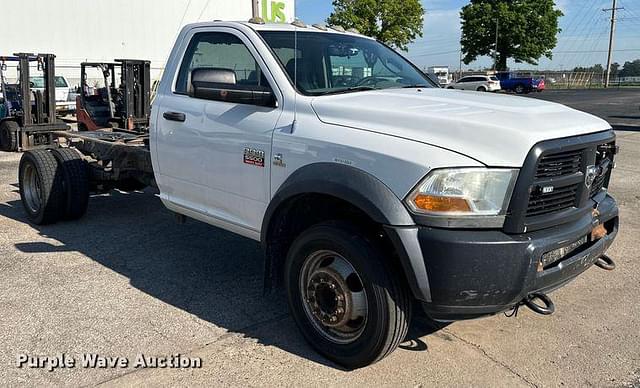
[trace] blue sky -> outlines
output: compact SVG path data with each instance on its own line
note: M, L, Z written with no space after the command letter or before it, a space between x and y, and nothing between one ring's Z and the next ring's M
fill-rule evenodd
M552 61L542 58L538 69L557 69L572 68L576 66L590 66L598 63L606 65L610 15L601 10L611 7L611 0L556 0L556 4L565 14L560 23L563 31L559 36L559 42ZM424 36L411 45L407 56L420 67L435 65L447 65L456 70L459 66L459 47L460 31L459 14L461 7L469 2L466 0L422 0L426 10ZM640 0L618 0L618 5L626 9L619 11L617 35L613 60L620 63L640 58ZM296 16L309 24L323 22L333 9L331 0L296 0ZM482 58L466 67L477 68L491 65L490 58ZM530 65L510 63L511 68L534 68Z

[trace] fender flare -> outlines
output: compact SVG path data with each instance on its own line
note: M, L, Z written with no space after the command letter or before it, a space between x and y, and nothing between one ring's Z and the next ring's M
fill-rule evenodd
M262 223L261 234L261 241L265 241L272 218L280 206L289 199L302 194L326 194L347 201L363 211L377 223L396 226L410 226L415 224L407 209L389 187L369 173L355 167L334 163L315 163L300 168L289 176L274 195L267 209Z
M414 220L400 199L381 181L372 175L355 167L334 163L316 163L302 167L289 176L273 197L263 219L261 231L261 242L265 256L265 289L271 289L275 279L279 279L276 270L277 265L272 264L274 254L269 248L269 230L273 220L281 206L294 197L305 194L322 194L332 196L350 203L364 212L375 222L383 226L388 234L397 254L410 288L416 299L430 300L429 284L424 260L417 237L417 227Z

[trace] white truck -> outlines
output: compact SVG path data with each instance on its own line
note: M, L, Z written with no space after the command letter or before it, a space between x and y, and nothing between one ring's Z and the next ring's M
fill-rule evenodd
M437 78L440 86L446 88L452 81L452 76L449 70L449 67L445 66L432 66L427 69L427 73L434 74Z
M40 225L83 216L90 193L119 188L126 191L154 185L167 208L183 217L193 218L261 242L265 253L266 287L285 286L292 315L308 342L327 357L349 368L364 367L387 356L404 340L415 307L437 322L471 319L512 310L524 305L541 314L551 314L555 308L547 293L561 287L593 265L613 270L614 262L604 254L618 233L618 206L607 190L617 151L615 135L606 121L561 105L521 97L483 94L436 88L419 69L391 49L375 40L339 29L236 22L206 22L184 27L170 56L154 102L148 135L101 131L83 133L59 132L58 148L25 152L19 168L20 193L29 220ZM335 81L332 70L335 61L363 76Z

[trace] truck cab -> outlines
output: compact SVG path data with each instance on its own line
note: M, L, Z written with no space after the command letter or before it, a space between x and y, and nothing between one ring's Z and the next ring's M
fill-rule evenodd
M22 199L33 222L54 221L62 215L33 207L32 172L48 160L53 169L83 165L94 171L81 177L76 167L65 174L40 174L77 179L72 183L41 182L39 193L57 193L69 211L79 195L66 187L106 187L105 181L147 176L146 182L157 187L163 204L182 218L193 218L260 242L265 255L265 287L285 287L292 315L306 340L324 356L351 369L367 366L387 356L404 340L415 308L441 323L483 317L526 306L541 314L552 314L555 307L548 293L563 286L594 265L609 270L616 266L606 255L618 232L618 206L607 190L618 149L609 123L558 104L512 96L441 89L399 53L372 39L342 29L317 26L264 24L255 22L211 22L188 25L181 31L167 62L152 108L148 136L96 132L67 135L70 147L24 155L19 174Z

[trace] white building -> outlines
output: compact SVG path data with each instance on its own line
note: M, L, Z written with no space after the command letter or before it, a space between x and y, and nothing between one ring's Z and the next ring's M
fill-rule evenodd
M66 76L73 86L79 83L79 64L84 61L101 62L110 62L117 58L147 59L152 61L152 77L158 77L180 29L188 23L212 20L249 20L252 16L252 0L21 0L10 2L10 6L2 8L0 24L0 56L21 52L56 54L56 74ZM291 22L294 18L294 0L259 0L260 15L269 21L280 22ZM8 63L8 78L15 78L15 63Z

